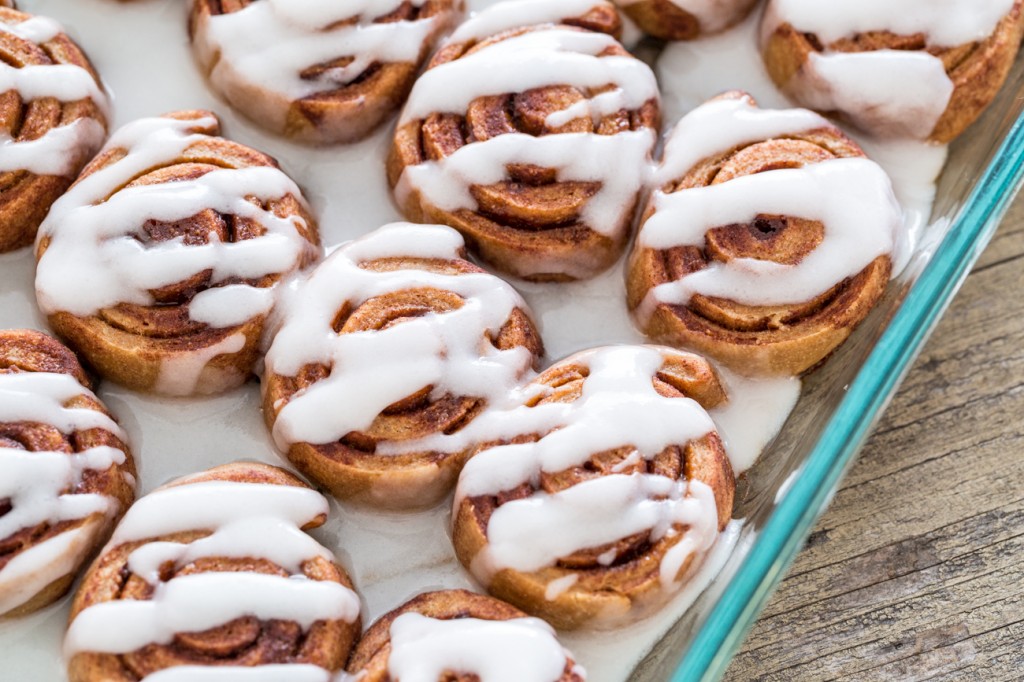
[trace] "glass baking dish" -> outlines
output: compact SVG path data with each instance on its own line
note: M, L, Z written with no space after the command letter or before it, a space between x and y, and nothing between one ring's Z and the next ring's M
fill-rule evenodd
M933 217L937 221L880 306L832 360L805 380L801 400L776 440L740 483L736 516L745 521L721 574L641 662L629 680L711 680L719 678L775 585L779 581L922 344L988 240L1024 175L1024 58L994 106L953 148L940 183ZM346 161L337 161L338 150L303 150L255 131L209 93L191 66L184 33L184 7L173 0L156 0L117 7L117 21L124 22L123 42L101 40L104 31L94 26L111 7L102 0L63 3L59 0L22 0L25 10L50 11L76 28L116 94L118 122L186 106L217 108L230 135L276 155L302 180L320 215L326 243L336 244L398 217L390 201L374 202L371 198L390 196L381 173L364 173L339 186L315 179L314 169L342 170L346 163L382 157L385 134L345 150ZM171 477L243 456L280 464L259 420L255 388L188 406L141 398L114 386L104 386L103 396L123 417L136 442L145 443L143 491ZM551 322L544 332L553 360L578 348L610 342L640 341L617 298L609 304L594 293L621 286L621 274L614 270L594 284L572 289L586 303L576 317L560 319L561 327L582 327L586 332L570 339ZM351 563L360 523L373 532L397 534L398 520L388 517L375 521L346 507L333 515L344 520L321 536ZM38 640L50 659L57 650L64 612L54 608L37 622L49 621L48 640L26 626L16 637L0 628L1 648L14 659L25 651L27 640ZM0 293L0 326L45 326L31 299ZM14 279L25 292L31 291L31 257L27 252L0 259L0 275ZM199 432L209 424L219 432L179 452L182 422ZM358 572L355 576L373 608L398 604L373 591ZM440 519L426 518L408 534L427 527L440 544L448 545ZM587 326L614 313L619 327L613 338ZM29 672L24 679L64 680L58 663L50 662L44 673ZM149 87L144 67L158 66L166 78L156 87ZM444 587L471 587L458 571L444 581ZM564 316L567 308L534 306L552 320ZM538 302L540 288L517 284L534 305ZM161 21L160 37L135 29ZM141 67L119 58L138 52ZM472 0L480 7L491 0Z
M831 360L804 380L802 397L779 435L739 484L735 517L746 520L741 535L721 574L639 665L631 680L707 681L720 679L774 590L787 571L915 359L992 235L1024 181L1024 58L1019 58L1001 94L981 119L951 146L948 161L940 179L931 225L906 269L893 281L882 303Z

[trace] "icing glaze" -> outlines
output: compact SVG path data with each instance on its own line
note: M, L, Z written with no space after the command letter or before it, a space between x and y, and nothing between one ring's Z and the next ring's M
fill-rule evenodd
M563 18L582 16L595 9L611 7L610 3L604 0L561 0L555 4L547 0L513 0L496 3L482 11L475 12L455 29L446 41L448 45L489 37L510 29L545 24L558 24Z
M133 542L186 531L207 530L209 534L187 543L158 541L141 544L128 555L128 569L154 587L149 600L119 600L96 603L82 610L70 624L65 642L65 654L70 657L84 651L117 654L131 653L147 644L169 644L177 633L202 631L225 624L244 616L294 621L307 630L315 621L332 620L356 621L360 611L359 599L352 590L338 583L308 579L302 572L304 563L317 557L330 559L330 553L299 528L327 514L327 502L319 493L303 487L221 481L200 481L160 489L143 498L129 509L105 551ZM272 562L289 573L288 577L251 572L208 572L180 575L162 582L159 571L169 562L179 568L204 557L239 558L258 557ZM247 674L228 667L217 679L253 679Z
M434 682L443 678L446 670L465 675L474 675L485 682L550 682L560 679L566 666L566 652L556 639L553 629L543 621L535 618L521 618L495 621L474 618L434 619L415 612L407 612L398 616L390 626L390 653L388 659L388 671L391 679L406 682Z
M285 679L289 682L355 682L355 678L350 677L342 673L334 675L319 666L304 664L276 664L250 667L219 667L215 668L200 666L177 666L158 671L144 678L146 682L280 682Z
M433 399L446 394L484 398L489 406L502 404L518 381L529 372L534 358L524 346L501 351L487 340L495 338L516 308L526 310L526 305L512 287L486 273L443 274L410 268L380 272L361 267L362 263L384 258L459 259L463 244L462 236L448 227L397 223L379 229L334 251L325 262L288 292L279 328L266 357L266 372L295 377L304 366L313 363L331 367L330 375L297 395L281 409L273 429L276 442L284 450L297 441L318 444L336 441L350 432L366 429L388 406L431 385ZM426 288L452 292L460 296L462 306L442 314L431 313L377 330L338 334L332 326L336 314L348 304L352 309L373 298L397 292ZM406 442L393 442L377 449L383 455L410 451Z

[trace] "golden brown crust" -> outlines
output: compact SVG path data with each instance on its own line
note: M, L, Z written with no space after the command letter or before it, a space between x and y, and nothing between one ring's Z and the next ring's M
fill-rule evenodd
M416 613L438 620L451 620L463 618L497 621L511 620L526 617L525 613L506 603L490 597L462 590L447 590L421 594L378 619L363 635L354 651L347 667L349 673L359 675L362 682L393 682L387 670L391 649L390 628L395 619L406 613ZM561 677L552 682L582 682L584 678L577 673L575 661L567 656L566 665ZM437 682L477 682L477 677L450 670Z
M75 654L68 663L69 682L135 682L152 673L175 665L242 666L291 663L308 663L335 671L343 666L360 631L360 622L318 621L305 631L295 622L277 620L262 621L254 617L243 617L224 625L197 633L180 633L167 645L151 644L124 655L85 652ZM128 568L128 556L138 547L155 542L191 542L209 535L209 530L197 529L108 547L87 572L73 600L69 621L73 621L84 609L101 603L125 599L148 600L154 588ZM279 468L259 463L238 462L218 467L176 480L160 489L208 481L226 481L308 487L293 475ZM264 558L242 557L205 557L180 567L162 566L160 580L166 582L178 576L210 572L246 571L272 575L288 575L288 571ZM318 556L303 563L302 572L308 579L335 582L352 590L352 583L344 569L331 560ZM326 518L322 517L305 526L306 530L319 526Z
M688 11L672 0L641 0L623 4L622 11L648 34L661 39L675 41L693 40L709 33L716 33L735 25L744 19L755 5L757 0L721 0L719 4L728 6L729 16L723 25L714 27L710 31L707 26L703 26L699 17ZM718 10L725 13L725 7Z
M32 244L38 227L52 203L66 190L82 167L98 149L82 144L68 164L68 172L63 175L39 175L28 170L0 171L0 254ZM90 98L69 102L61 102L54 98L44 98L25 102L16 90L0 91L0 132L17 142L37 140L54 128L69 125L84 118L94 121L106 130L107 122L103 113ZM14 68L23 68L29 66L68 65L80 67L90 74L102 91L102 83L84 52L63 32L39 45L5 31L0 31L0 61ZM18 24L29 19L31 15L0 6L0 24Z
M116 501L117 507L112 515L97 512L80 519L41 523L18 531L6 538L0 538L0 571L13 559L29 549L65 533L98 525L90 545L77 550L79 554L71 571L56 578L48 585L19 606L0 616L21 616L51 604L67 592L82 564L107 537L115 524L134 499L135 464L127 445L111 432L97 427L64 434L57 425L28 422L0 422L0 448L32 451L63 452L70 456L95 447L105 446L115 448L125 454L125 463L112 465L106 469L86 471L78 484L62 491L63 495L89 494L106 496ZM69 375L82 384L83 394L70 399L64 407L96 411L114 419L103 405L85 392L90 384L74 353L48 335L31 330L2 330L0 334L0 374L43 372ZM0 518L12 510L10 500L0 499Z
M493 184L469 186L478 208L448 211L434 205L414 189L400 203L405 216L414 222L443 223L459 230L481 258L506 272L532 280L563 281L594 275L614 263L624 247L635 206L628 207L622 227L612 237L596 232L581 219L582 210L602 187L600 182L559 181L554 170L531 165L507 166L508 179ZM661 123L658 101L650 100L636 110L615 112L596 122L587 114L554 128L547 124L548 116L600 91L566 85L479 98L470 103L465 115L435 113L422 120L411 121L398 127L386 166L391 187L396 187L406 168L446 158L464 146L510 133L538 136L586 132L607 135L645 129L656 131ZM429 62L428 71L524 33L545 30L551 27L526 27L507 31L483 40L444 44ZM618 36L622 22L612 6L599 6L581 17L563 19L567 27ZM621 45L601 56L630 56Z
M990 37L978 42L949 47L940 47L929 44L925 35L897 35L887 31L868 32L824 46L815 35L798 31L789 23L780 24L763 42L762 51L768 72L778 87L795 98L800 95L789 86L813 53L832 52L854 53L888 49L925 51L941 59L954 88L950 101L928 138L932 142L943 144L951 142L978 118L993 100L1007 78L1024 34L1024 0L1016 0L1010 12L999 23Z
M596 620L613 622L636 615L658 604L662 589L661 566L663 558L684 537L681 532L654 540L649 530L601 547L588 548L559 559L556 564L530 573L506 568L498 571L487 588L490 593L561 628L575 628ZM634 461L635 448L628 445L597 453L582 465L560 472L542 472L537 487L528 483L490 495L463 498L456 506L453 523L453 541L457 557L468 568L488 542L487 529L492 514L504 503L529 497L538 491L556 493L584 481L615 474L656 474L675 480L702 481L714 493L719 531L725 528L731 517L735 487L733 469L718 435L713 432L697 440L670 446L650 460ZM725 391L711 365L698 356L664 350L664 363L651 381L659 394L667 398L691 398L708 410L726 401ZM531 407L548 403L572 403L581 397L589 369L570 360L553 365L532 383L550 388ZM547 588L552 582L575 575L575 582L551 599ZM697 557L691 553L682 564L677 575L683 576ZM520 437L511 442L527 442L539 439L542 433ZM613 549L615 559L609 563L598 559Z
M372 62L349 83L295 100L262 85L237 82L221 92L233 106L262 126L300 142L315 143L354 142L371 133L404 101L419 71L438 37L449 25L461 3L454 0L427 0L419 4L405 0L397 9L383 16L373 18L372 23L433 20L435 24L428 34L414 62ZM254 0L196 0L191 7L189 30L194 43L211 18L245 9ZM346 66L354 60L354 55L339 54L334 61L311 66L303 72L303 77L312 78L328 69ZM207 47L197 50L207 77L217 68L221 56ZM357 17L340 25L359 21Z
M267 275L257 279L230 278L213 281L213 272L208 270L178 283L150 292L156 302L152 305L122 303L85 317L62 311L48 315L49 324L103 376L135 390L161 392L158 381L164 363L191 357L238 335L245 337L240 350L216 355L205 364L193 390L195 394L217 393L241 384L248 378L257 359L266 315L258 315L237 326L217 328L190 319L189 306L196 295L211 288L243 283L258 287L273 287L283 275ZM279 168L273 157L220 136L216 115L206 111L184 111L165 114L165 118L197 122L191 132L210 135L190 145L172 164L146 170L124 187L153 185L197 178L215 170L260 167ZM151 244L180 239L187 245L200 245L215 242L235 242L257 238L266 231L257 221L247 218L223 215L209 208L189 218L174 223L147 221L139 238ZM301 197L289 194L261 205L279 217L298 217L296 230L310 246L303 255L300 268L312 262L319 239L315 219L309 214ZM102 151L83 171L76 184L123 158L127 150L115 148ZM43 237L37 246L37 263L49 247L51 238Z
M429 451L389 455L375 454L378 445L416 439L439 433L454 433L466 425L487 407L486 401L478 397L447 395L431 399L431 386L427 386L384 410L366 431L350 433L337 442L327 444L293 443L286 454L290 462L306 475L329 489L334 496L391 508L426 507L439 501L451 488L468 455L468 451L446 453ZM415 288L377 296L354 307L348 302L336 314L333 326L338 335L379 330L428 313L440 314L463 306L463 299L453 292L434 288ZM295 395L328 376L331 368L321 365L306 365L294 378L269 372L263 379L263 414L269 429L273 430L277 416ZM542 340L533 322L524 310L515 308L496 338L488 340L500 351L522 346L538 361L543 353ZM380 271L418 270L449 275L484 273L479 267L460 259L384 258L359 264L364 269Z
M843 342L879 300L889 280L891 265L889 256L880 256L854 277L840 282L831 290L811 300L788 305L754 306L695 294L687 305L657 304L642 330L651 338L674 345L695 349L746 373L780 375L802 373L814 367ZM653 288L707 267L708 263L748 257L795 265L819 244L825 233L821 222L783 216L761 215L753 223L722 226L707 231L705 247L683 246L660 251L638 244L629 257L627 275L627 300L630 310L636 311ZM795 168L832 159L864 157L862 149L835 128L826 127L787 137L750 143L703 160L663 190L668 193L726 182L732 179L780 168ZM656 210L652 199L644 211L642 225ZM741 93L728 93L725 97L748 97Z

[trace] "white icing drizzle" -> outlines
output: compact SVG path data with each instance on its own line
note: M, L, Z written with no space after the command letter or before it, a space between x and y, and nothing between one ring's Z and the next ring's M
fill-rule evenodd
M185 280L207 270L213 270L213 285L233 277L255 279L291 271L314 248L298 233L303 221L296 216L281 218L253 203L252 197L262 201L278 200L290 194L301 201L299 188L280 170L270 167L214 170L192 180L126 187L127 183L152 169L172 164L189 147L212 138L188 129L215 124L212 120L182 121L166 118L147 118L126 125L111 137L107 149L124 148L126 156L83 179L54 204L38 235L51 240L37 267L36 287L39 306L47 314L63 311L84 317L120 303L150 305L155 301L150 291ZM202 245L187 245L180 239L147 245L138 240L147 221L176 222L208 209L257 221L266 231L260 236L231 243L214 240ZM198 320L216 328L228 328L271 310L274 289L240 284L203 291L197 297Z
M568 654L558 641L552 628L537 618L521 618L499 621L472 618L434 619L415 612L407 612L397 617L390 626L391 649L388 660L388 671L391 679L403 682L437 682L446 671L475 675L483 682L553 682L560 679L565 669ZM577 667L576 672L585 678L582 668Z
M447 40L445 44L455 44L492 36L510 29L545 24L558 24L565 18L582 16L595 9L612 6L609 2L602 0L560 0L554 3L549 0L509 0L495 4L480 12L474 12L470 18L459 25Z
M805 109L770 110L757 107L748 97L715 99L700 105L680 120L668 135L662 161L655 173L654 185L662 185L677 180L701 161L739 146L769 139L802 133L817 129L834 127L824 117Z
M416 83L401 117L400 125L438 113L464 114L471 102L482 97L568 84L582 89L613 87L548 117L547 124L556 127L588 114L596 121L613 112L637 109L647 101L659 99L657 84L649 67L631 56L598 56L619 43L608 35L555 26L541 27L500 41L426 71ZM506 179L506 165L532 164L556 170L559 181L602 182L602 190L587 205L581 218L591 229L608 236L621 229L643 183L655 139L654 131L644 129L615 134L573 133L534 137L524 134L507 134L465 145L446 158L406 168L395 191L402 204L412 191L418 191L428 202L446 211L477 208L468 188L474 184L490 184ZM488 11L479 14L477 26L490 26ZM498 26L506 17L498 17L493 24Z
M804 69L795 75L787 87L800 102L823 111L842 111L855 126L883 137L923 139L929 136L948 105L954 87L941 60L925 52L910 52L898 50L877 50L863 53L848 53L810 54Z
M294 100L342 87L356 78L374 63L415 62L430 34L436 30L440 15L412 21L373 23L374 18L385 16L399 9L406 0L261 0L236 11L204 18L196 27L194 41L202 62L215 65L210 75L213 85L228 93L239 87L272 90ZM311 67L337 60L343 57L353 57L349 64L331 68L315 78L302 77L302 73ZM426 0L408 0L414 7L421 7Z
M645 459L653 458L667 447L699 439L715 429L705 409L690 398L663 398L653 387L652 378L664 362L661 349L625 346L598 349L578 354L564 361L590 367L580 398L570 404L551 403L511 410L501 416L510 431L545 434L536 442L498 446L479 453L468 462L458 481L455 506L468 497L496 494L528 482L536 486L540 472L556 472L581 465L595 453L630 444ZM665 557L662 566L662 586L668 590L678 586L679 569L691 553L707 551L717 536L717 513L712 489L697 481L678 481L652 474L615 474L585 481L553 494L537 491L531 497L502 504L492 515L487 528L489 544L473 559L471 570L485 585L502 568L533 572L577 551L617 541L647 530L655 541L678 532L677 526L685 526L684 537Z
M0 467L3 471L3 479L0 483L0 499L10 498L13 509L0 518L0 538L6 538L19 530L45 522L56 523L62 521L81 519L98 512L106 513L116 506L110 498L96 494L63 494L62 490L79 484L85 471L103 471L116 464L124 464L125 454L116 448L100 446L75 454L56 452L33 452L10 448L0 448Z
M898 35L926 34L931 45L949 47L985 39L992 34L997 25L1011 10L1015 0L902 0L895 2L888 0L833 0L825 4L817 0L772 0L772 10L779 23L788 22L800 31L815 33L823 43L829 43L861 33L876 31L888 31Z
M569 574L550 581L546 587L545 592L545 599L549 601L553 601L573 586L578 580L579 576L576 574ZM610 565L614 559L605 563L601 565ZM607 553L601 555L603 558Z
M156 383L154 387L156 392L167 395L186 396L192 394L205 373L206 378L203 383L211 394L237 385L237 376L230 370L220 370L209 365L210 361L219 356L240 352L245 346L247 338L244 333L236 333L229 336L220 342L182 357L167 357L162 360ZM211 374L219 371L221 375L216 381ZM254 292L260 291L244 287L243 289ZM200 300L198 295L193 301Z
M188 544L162 541L143 544L129 555L128 568L155 587L151 600L123 600L98 603L82 611L70 625L65 644L66 656L85 651L116 654L130 653L148 644L168 644L177 633L202 631L225 624L243 616L294 621L306 630L319 620L356 621L360 608L358 597L351 590L337 583L307 579L302 572L303 563L318 557L331 559L328 551L299 529L329 511L326 500L313 490L292 486L219 481L203 481L164 488L144 497L129 509L107 549L127 543L181 532L204 530L213 532ZM265 558L290 573L289 577L249 572L209 572L179 576L160 583L159 568L170 560L180 567L204 557ZM252 679L230 667L222 679Z
M25 603L55 580L76 570L84 557L93 550L102 523L99 519L86 521L81 525L48 539L21 552L9 561L0 573L0 613L5 613Z
M346 676L343 672L334 677L326 670L317 666L308 664L275 664L250 667L233 666L229 667L177 666L158 671L145 677L145 682L283 682L353 682L358 678Z
M738 11L744 6L749 6L749 0L668 0L674 5L694 16L697 20L702 33L714 33L725 29L736 20ZM616 0L618 5L626 7L646 0Z
M941 60L925 51L881 50L853 53L827 51L813 54L785 88L802 103L822 111L842 111L858 127L884 137L927 138L946 109L954 88ZM1014 0L912 0L896 3L886 0L845 0L823 3L812 0L771 0L765 15L762 34L765 39L782 24L790 23L797 31L816 34L825 46L841 39L872 31L888 31L900 35L925 34L930 47L950 47L986 39L1012 8Z
M781 305L807 301L831 289L838 282L859 272L880 255L892 254L903 238L902 213L886 174L877 164L861 157L829 160L794 169L774 170L741 177L720 184L667 193L658 189L651 198L656 212L644 223L638 236L639 246L660 250L687 245L704 247L706 231L719 226L752 222L759 214L792 216L822 222L825 232L822 242L796 266L748 258L711 262L706 268L651 289L637 313L642 321L647 320L659 303L686 304L694 294L724 298L751 305ZM698 160L747 142L778 137L822 127L824 121L810 112L758 110L745 100L710 102L683 119L668 143L665 160L657 175L663 184L681 176Z
M431 385L434 398L449 395L484 398L490 406L506 401L511 390L531 368L532 354L522 346L502 351L491 344L516 307L526 311L526 305L511 287L489 273L442 274L413 269L377 272L361 268L359 264L381 258L398 257L457 259L464 242L457 232L447 227L395 222L338 249L290 293L280 328L266 357L266 372L294 377L306 364L317 363L331 367L331 375L296 395L278 414L273 435L282 449L295 442L326 443L335 441L352 431L365 430L386 407ZM440 314L432 313L374 331L338 334L332 328L334 318L347 302L353 310L368 300L392 293L429 287L458 294L464 302L460 308ZM404 443L392 443L390 453L409 451Z
M23 529L46 523L85 519L95 513L108 517L118 511L117 501L105 495L64 493L80 484L86 471L102 471L126 461L125 453L113 447L96 446L77 453L34 451L0 447L0 500L7 500L12 507L0 520L0 539L9 537ZM124 440L125 435L113 420L98 410L64 407L67 401L81 395L95 398L94 394L68 374L38 372L0 373L0 423L28 422L49 425L66 434L93 429L104 429ZM89 550L103 522L98 520L51 539L16 556L0 570L0 614L13 609L53 581L71 571Z
M738 475L750 469L764 450L779 432L795 406L800 396L802 386L799 378L789 376L752 378L731 372L724 367L715 367L729 397L727 402L709 411L733 467L734 473Z
M623 109L637 109L647 101L659 98L654 74L646 64L629 55L598 56L603 52L620 45L614 38L605 34L559 27L539 27L534 30L496 42L478 51L435 67L424 73L416 83L400 120L400 125L438 113L464 113L472 101L485 96L520 92L568 83L581 89L600 88L611 85L616 88L589 99L594 120Z
M51 128L42 136L33 140L16 141L5 132L0 132L0 172L24 170L34 174L65 176L75 173L84 159L96 151L102 143L106 131L99 122L89 117ZM0 93L15 91L24 103L51 97L65 104L90 98L105 116L109 117L109 100L87 69L68 64L29 65L19 68L0 60ZM45 17L31 17L15 24L0 21L0 32L40 46L63 33L63 28L55 20Z

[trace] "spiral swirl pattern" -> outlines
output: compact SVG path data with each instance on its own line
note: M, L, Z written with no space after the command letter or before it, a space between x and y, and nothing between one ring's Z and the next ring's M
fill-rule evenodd
M81 352L103 375L132 388L174 395L215 393L240 384L249 375L256 360L264 323L273 305L274 290L282 277L318 258L318 231L298 188L269 156L218 136L218 120L207 112L183 112L158 118L140 120L123 127L54 208L41 230L37 250L36 298L55 330Z
M414 87L399 123L388 165L389 178L406 215L415 221L445 223L459 230L486 261L510 273L535 280L564 280L590 277L611 265L623 249L660 119L657 84L648 67L633 57L611 36L618 33L621 20L608 2L571 3L581 14L568 17L562 3L516 3L517 13L499 4L464 24L438 51Z

